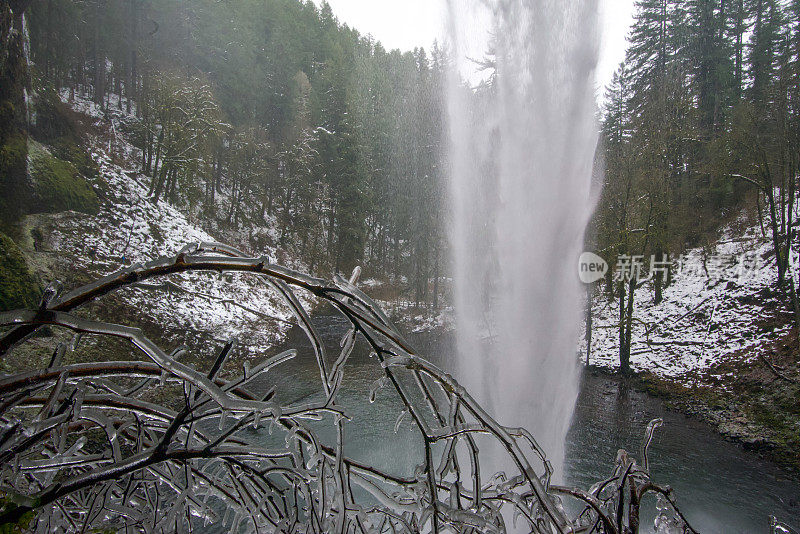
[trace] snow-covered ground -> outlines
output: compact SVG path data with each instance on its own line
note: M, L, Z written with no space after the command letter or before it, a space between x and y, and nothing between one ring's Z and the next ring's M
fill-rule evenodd
M48 231L46 247L52 252L70 257L72 269L86 272L93 278L112 273L129 264L148 261L166 255L175 255L187 244L219 240L188 219L180 210L163 200L154 203L148 197L147 178L136 171L136 150L120 133L120 121L131 119L113 105L107 121L95 103L76 95L72 108L91 117L104 134L90 139L90 152L100 171L94 186L101 200L100 212L93 216L69 212L54 215ZM143 310L150 319L175 330L199 331L208 332L220 341L238 337L255 353L265 350L284 334L292 317L290 310L262 279L250 274L213 274L190 273L170 277L171 286L160 289L129 288L121 292L124 304L132 310ZM276 263L277 252L273 247L258 252ZM298 297L308 306L311 297L298 291ZM68 94L62 92L62 98L67 101ZM155 279L152 284L157 285L163 282Z
M742 213L738 220L724 228L718 241L709 247L690 250L681 257L671 285L663 290L663 301L655 305L652 283L644 283L636 289L631 355L631 366L636 371L649 371L661 376L685 379L690 371L705 372L709 367L731 357L750 359L756 357L757 351L751 350L783 335L789 330L789 317L776 318L774 314L789 314L783 306L779 306L774 291L777 273L769 229L764 234L758 224L748 226L746 214ZM593 302L594 327L592 333L591 364L614 369L619 366L619 300L601 294ZM797 281L797 257L792 256L793 275ZM585 340L580 348L585 357Z
M425 304L419 305L410 298L412 293L408 288L404 294L397 294L397 287L393 286L387 281L374 278L368 278L360 281L358 285L364 292L373 297L375 301L400 328L411 333L434 332L444 333L452 331L455 327L455 312L453 306L448 303L445 294L452 283L452 279L443 276L440 280L438 307L434 308ZM408 280L402 277L394 282L404 287L408 287ZM385 293L387 289L393 294L390 298L386 298Z
M430 332L445 332L452 331L455 327L455 314L454 309L451 305L443 306L436 310L423 306L419 307L413 302L405 300L384 301L377 302L389 315L400 326L413 333Z

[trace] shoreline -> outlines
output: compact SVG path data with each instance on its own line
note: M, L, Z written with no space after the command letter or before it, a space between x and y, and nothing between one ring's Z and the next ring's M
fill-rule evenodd
M787 443L773 435L772 429L766 428L746 415L746 400L740 399L738 404L728 395L711 392L708 387L688 387L678 381L648 373L640 373L624 376L605 367L591 365L583 368L585 373L625 383L639 391L664 402L665 407L707 425L726 440L737 444L743 449L775 464L786 470L792 476L800 476L800 453L791 443Z

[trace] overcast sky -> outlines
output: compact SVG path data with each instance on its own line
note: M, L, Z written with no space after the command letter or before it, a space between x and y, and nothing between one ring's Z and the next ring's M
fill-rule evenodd
M390 49L399 48L405 51L420 46L429 48L435 39L442 41L445 16L445 0L328 0L337 18L363 34L370 34ZM600 0L603 34L600 63L598 67L598 84L602 87L608 83L619 62L623 59L626 46L626 36L631 23L634 0ZM319 5L323 0L313 0ZM562 0L566 2L581 0Z

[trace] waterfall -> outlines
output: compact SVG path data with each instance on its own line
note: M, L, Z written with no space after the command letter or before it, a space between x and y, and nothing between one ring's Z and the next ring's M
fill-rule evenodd
M453 258L459 347L457 370L461 382L504 424L529 428L544 449L558 476L564 456L564 441L577 397L580 371L576 354L582 292L576 271L586 228L593 207L592 174L597 135L594 77L599 45L597 0L485 0L479 4L469 0L448 0L448 24L453 65L447 96L449 120ZM487 34L491 77L473 89L464 83L464 56L477 56L471 36L482 29Z

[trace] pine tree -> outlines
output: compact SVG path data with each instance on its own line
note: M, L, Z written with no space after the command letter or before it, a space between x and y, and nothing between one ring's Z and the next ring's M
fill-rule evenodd
M734 86L732 61L732 51L725 37L729 25L730 9L726 2L718 0L688 0L687 4L690 39L688 53L692 65L691 69L694 86L694 92L697 96L697 108L701 130L711 133L721 127L724 121L724 112L732 99L732 90Z
M752 81L750 89L750 99L756 106L765 106L769 98L769 88L774 72L775 52L780 24L780 11L775 0L750 0L750 9L754 18L752 35L750 42L749 64L750 70L749 74Z

